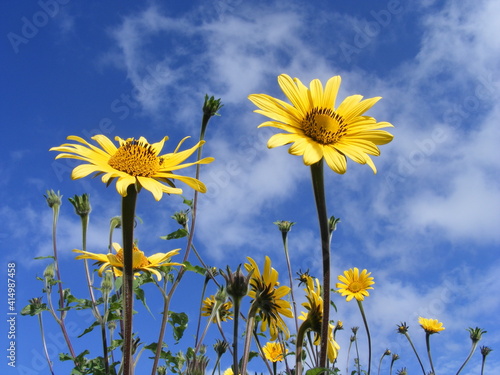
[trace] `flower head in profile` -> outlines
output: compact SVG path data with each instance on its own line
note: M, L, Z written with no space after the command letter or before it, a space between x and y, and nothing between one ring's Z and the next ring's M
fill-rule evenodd
M268 147L272 148L293 143L289 150L290 154L303 156L303 160L306 165L311 165L324 158L328 166L334 171L341 174L346 173L346 156L360 164L368 164L376 174L376 168L369 155L379 156L380 152L377 146L387 144L393 139L393 135L380 129L393 126L387 122L378 122L372 117L363 115L382 98L378 97L363 100L362 95L354 95L347 97L337 108L335 104L341 81L340 75L328 79L325 88L317 78L310 82L310 88L306 87L297 77L293 79L284 73L278 77L279 85L291 104L265 94L254 94L249 96L249 100L253 102L259 108L256 112L268 117L272 120L263 123L258 127L271 126L287 132L273 135L268 142Z
M372 285L374 284L373 277L370 277L371 273L365 269L360 273L358 268L355 268L344 271L344 274L338 276L340 283L335 284L342 296L346 296L346 300L349 301L354 298L358 301L363 301L365 296L369 296L368 289L373 289Z
M233 320L232 316L233 314L231 310L232 306L233 306L231 301L227 301L219 305L217 313L221 321ZM206 298L203 302L202 307L202 316L211 316L215 307L218 305L215 296L211 295L211 296ZM217 322L217 318L218 317L214 316L213 321L215 323Z
M85 177L93 173L97 176L101 175L102 182L108 185L116 178L116 188L119 194L125 197L129 186L134 184L151 192L156 200L160 200L163 193L172 194L182 194L182 189L175 187L172 180L179 180L196 190L202 192L207 192L204 184L195 178L177 175L172 172L195 164L206 164L214 161L211 157L202 159L196 162L181 164L188 158L204 143L200 142L191 148L183 151L178 151L181 145L188 137L184 138L178 145L174 152L160 155L163 146L168 137L164 137L160 142L150 144L144 137L124 139L118 137L114 138L119 142L118 148L109 138L103 135L94 135L93 139L100 147L91 144L77 136L69 136L67 139L78 143L67 143L49 150L61 152L55 158L72 158L87 162L74 168L71 175L72 179L77 179Z
M293 316L291 309L290 302L282 298L290 292L289 286L280 286L278 280L278 272L272 267L270 258L266 256L263 270L261 272L257 264L251 257L247 257L248 261L244 266L247 271L252 273L250 279L250 290L247 295L253 299L252 307L256 308L261 319L261 331L265 332L269 326L271 340L276 340L279 331L283 332L287 339L289 336L289 330L284 321L282 316L292 318Z
M303 320L309 327L311 331L315 332L314 345L320 345L321 339L321 328L323 316L323 301L321 287L319 280L308 277L305 288L307 301L302 304L308 312L303 312L299 319ZM334 332L335 328L333 324L329 324L328 331L328 335L327 356L330 361L334 361L337 357L340 347L334 338Z
M133 252L133 266L134 276L138 276L140 271L149 272L154 274L158 280L162 280L162 276L158 269L159 267L166 266L183 266L182 264L173 262L170 261L171 257L178 254L181 249L177 249L167 252L169 253L157 253L148 257L134 245ZM93 253L81 250L73 250L74 252L82 254L76 257L76 259L88 259L95 260L100 266L98 273L100 277L106 269L111 268L116 276L122 276L123 272L124 257L123 250L118 243L113 243L116 254L111 253L103 254Z
M445 330L445 327L443 327L443 323L438 321L437 319L428 319L421 317L419 317L418 321L421 326L425 331L427 334L431 334L438 333L443 330Z
M284 357L288 351L288 349L285 349L281 343L279 342L268 342L267 344L263 346L262 350L266 359L272 362L276 362L283 361Z

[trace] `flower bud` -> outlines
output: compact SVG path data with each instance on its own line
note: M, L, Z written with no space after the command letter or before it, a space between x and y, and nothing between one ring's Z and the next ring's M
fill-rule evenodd
M72 198L68 198L68 199L74 207L75 209L76 214L82 217L87 216L89 215L91 211L91 207L89 199L89 195L86 193L80 196L76 195Z
M284 221L277 221L273 223L278 226L278 229L283 233L288 233L291 229L291 228L295 223L296 222Z
M47 195L44 195L48 204L50 208L53 208L55 206L60 207L62 203L62 195L60 195L59 190L56 194L53 190L47 190Z

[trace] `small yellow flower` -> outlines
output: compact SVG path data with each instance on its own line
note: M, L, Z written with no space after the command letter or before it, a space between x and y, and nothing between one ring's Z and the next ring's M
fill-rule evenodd
M268 342L262 349L265 356L269 361L274 362L283 361L284 357L284 355L288 352L287 348L284 352L283 349L284 349L281 343L277 342Z
M307 312L301 312L302 315L298 317L309 325L310 329L315 333L314 345L320 345L321 339L321 328L323 316L323 300L321 290L321 286L318 279L314 279L308 276L305 290L307 301L302 304L307 310ZM334 338L334 328L333 324L329 324L328 331L328 336L327 355L330 361L333 361L337 358L340 347Z
M162 279L161 273L157 269L158 267L165 266L171 266L175 265L180 266L184 266L179 263L170 262L170 258L179 253L180 249L176 249L166 253L157 253L148 257L134 245L133 252L133 265L134 277L139 275L138 271L143 271L152 273L157 276L158 281ZM87 259L96 260L101 266L98 271L100 277L107 268L111 268L116 276L122 276L123 264L123 250L118 243L113 243L113 247L117 253L115 254L111 253L101 254L93 253L81 250L73 250L74 252L82 254L76 257L76 259Z
M222 304L221 304L219 308L217 313L222 321L232 320L232 313L231 309L233 305L231 301L228 301ZM202 316L211 316L214 308L216 304L215 296L211 294L211 296L206 298L203 302L202 309ZM218 317L214 316L213 321L215 323L217 322L217 318Z
M182 189L175 188L172 180L179 180L196 190L205 193L206 189L205 185L195 178L177 175L171 172L196 164L206 164L212 162L214 158L205 158L193 163L181 164L197 150L204 142L200 142L191 148L178 153L178 149L187 138L182 139L173 153L159 155L168 137L164 137L160 142L150 144L143 136L138 139L129 138L125 140L119 137L114 138L119 142L119 148L104 135L97 135L91 138L97 142L100 148L77 136L70 136L66 139L78 142L74 144L67 143L49 150L61 152L55 158L69 158L81 160L87 162L74 168L71 175L72 179L79 179L95 172L95 176L102 175L101 179L103 183L109 184L116 178L116 189L121 196L126 197L128 186L134 184L150 191L156 200L160 200L163 193L172 194L182 194Z
M363 100L363 95L353 95L346 98L339 106L335 108L335 103L341 81L340 76L334 76L327 81L325 88L318 79L311 80L309 89L297 78L293 79L284 73L278 77L279 85L291 104L265 94L254 94L249 96L249 100L259 108L256 112L268 117L272 120L263 123L258 127L271 126L287 132L273 135L268 141L268 148L272 148L293 143L289 150L290 154L302 156L304 164L311 165L324 158L328 166L334 171L340 174L345 173L347 168L346 156L359 164L368 164L376 174L376 168L369 155L379 156L380 152L377 146L387 144L393 139L393 135L380 129L394 126L387 122L378 122L372 117L363 114L376 104L382 98L376 97Z
M443 323L438 321L437 319L428 319L421 317L419 317L418 321L421 326L425 331L426 333L431 334L438 333L443 330L445 330L445 327L443 327Z
M354 268L347 271L344 271L344 275L339 275L338 278L341 283L337 283L336 286L339 292L341 292L342 296L346 296L346 300L349 301L354 298L359 301L363 301L365 296L369 296L368 289L373 289L372 285L374 284L373 277L370 277L371 273L369 273L365 268L360 274L358 268Z
M265 332L269 326L271 340L276 340L279 331L282 331L285 337L289 337L289 330L284 321L282 315L293 319L290 302L283 298L290 292L289 286L280 286L278 280L278 272L272 267L270 258L266 256L263 272L261 273L256 263L251 257L247 257L249 263L243 265L247 271L252 273L250 277L250 290L247 295L253 299L252 304L258 309L258 313L261 318L261 331Z

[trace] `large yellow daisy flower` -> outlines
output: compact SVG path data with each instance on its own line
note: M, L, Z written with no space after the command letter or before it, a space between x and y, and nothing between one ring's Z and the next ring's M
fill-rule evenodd
M338 278L341 283L337 283L336 286L339 292L341 292L342 296L346 296L346 300L349 301L354 298L359 301L363 301L365 296L369 296L368 289L373 289L372 285L374 284L373 277L370 277L371 273L364 269L360 275L359 269L355 267L355 268L344 271L344 275L339 275Z
M278 83L291 104L265 94L253 94L248 97L260 109L254 111L272 119L263 123L258 127L271 126L288 132L273 135L268 142L268 147L272 148L293 143L288 152L294 155L302 155L305 165L311 165L324 158L328 166L336 172L342 174L347 171L346 156L360 164L368 164L376 174L376 168L369 155L379 156L380 152L377 146L389 143L393 139L393 135L380 129L393 126L387 122L378 122L372 117L362 115L382 98L378 97L362 100L362 95L353 95L346 98L339 106L335 108L335 103L341 80L340 76L334 76L327 81L325 89L318 79L311 81L309 89L297 78L292 78L285 74L278 76Z
M445 330L445 327L443 327L443 323L438 321L437 319L428 319L421 317L419 317L418 321L421 326L425 331L426 333L431 334L438 333L443 330Z
M258 309L258 313L261 318L261 331L265 332L269 326L271 340L277 340L279 330L283 332L287 339L290 335L289 330L281 315L291 318L293 317L289 301L283 299L290 291L289 286L279 286L278 277L278 272L272 267L270 258L266 256L264 266L263 272L261 273L256 263L251 257L247 257L249 263L244 265L245 269L249 272L253 271L250 280L250 290L247 295L253 299L252 304Z
M298 318L309 324L310 328L315 334L314 345L320 345L321 341L321 328L323 316L323 301L320 283L318 279L314 279L307 275L306 282L306 289L305 287L307 301L302 304L307 310L307 312L302 312L302 315ZM333 361L337 358L340 347L333 337L334 326L329 323L328 332L328 336L327 355L329 360Z
M180 249L176 249L168 252L169 253L157 253L148 257L134 245L133 252L133 266L134 276L139 276L139 271L143 271L153 273L159 281L163 278L157 268L161 266L183 266L181 263L170 262L171 257L179 253ZM89 252L81 250L73 250L74 252L82 254L76 257L76 259L88 259L95 260L101 265L98 271L100 277L107 268L111 268L116 276L122 276L123 272L123 250L119 244L113 242L113 246L116 252L116 255L112 253L101 254Z
M178 152L181 145L188 137L181 140L174 152L160 155L163 146L168 137L164 137L160 142L150 144L144 137L140 137L138 140L131 138L125 140L119 137L114 138L119 142L119 148L104 135L97 135L91 138L101 147L94 146L78 136L68 136L68 140L76 141L81 144L67 143L49 150L61 152L55 158L72 158L88 162L74 168L71 176L73 180L85 177L90 174L102 175L102 182L109 184L116 178L116 188L119 194L126 197L128 186L135 184L150 191L156 200L160 200L163 193L174 194L182 194L182 189L174 187L173 179L181 181L200 192L207 192L204 184L195 178L177 175L171 172L196 164L206 164L214 161L211 157L205 158L193 163L181 164L197 150L204 142L199 142L193 148Z

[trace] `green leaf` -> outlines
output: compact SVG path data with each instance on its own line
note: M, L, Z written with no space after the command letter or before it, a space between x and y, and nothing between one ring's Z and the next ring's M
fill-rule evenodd
M319 368L312 368L306 371L306 375L317 375L331 373L329 374L333 374L336 372L332 370L327 368L321 368L317 367Z
M173 329L173 334L174 338L176 341L177 344L182 337L186 328L187 328L188 322L189 319L187 314L183 312L179 313L174 312L170 311L169 314L169 318L168 322L172 325Z
M92 331L93 331L94 327L101 325L96 321L91 325L91 326L84 330L84 332L80 335L77 337L79 338Z
M52 256L43 256L33 258L36 260L49 259L55 259L55 257L51 255Z
M161 236L160 238L165 240L178 239L186 237L188 235L188 231L183 228L181 228L165 236Z
M204 267L198 266L194 266L187 261L186 261L183 263L185 267L186 272L187 271L192 271L201 275L205 276L206 272L206 270Z

